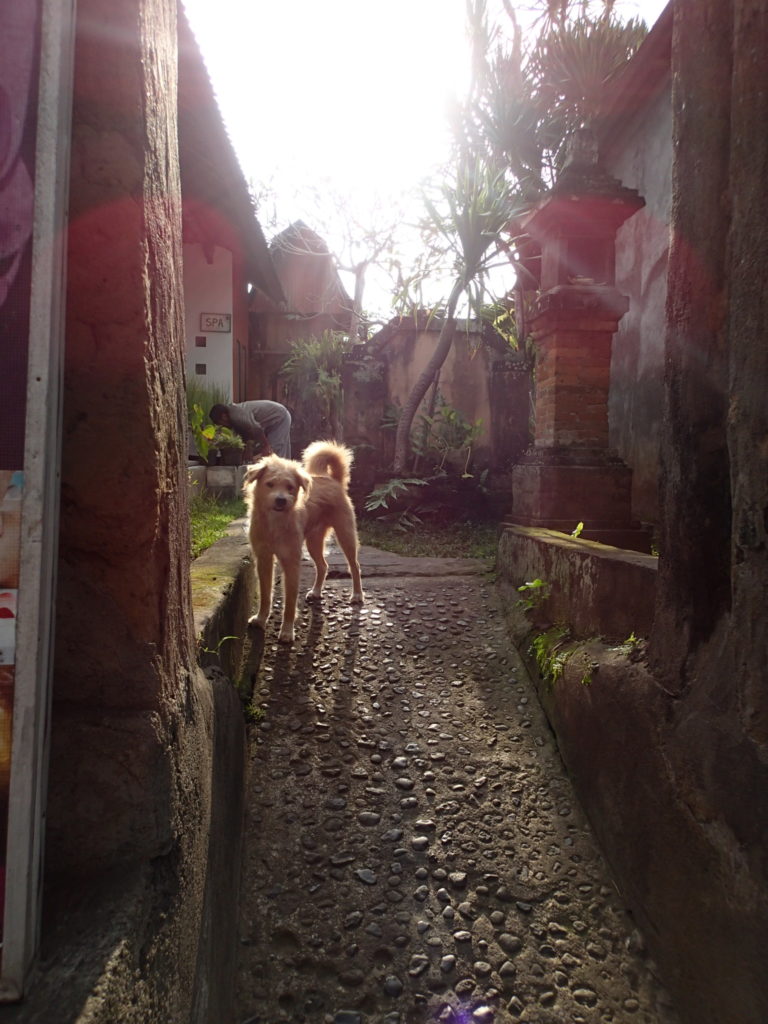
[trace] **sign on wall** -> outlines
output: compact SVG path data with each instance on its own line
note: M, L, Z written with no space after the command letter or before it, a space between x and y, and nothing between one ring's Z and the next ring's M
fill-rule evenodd
M200 330L206 333L231 333L231 328L232 315L221 313L201 313L200 320Z
M38 944L45 798L47 772L53 603L58 517L60 406L64 279L65 223L68 177L74 11L74 0L30 0L0 5L0 909L0 1001L20 999Z

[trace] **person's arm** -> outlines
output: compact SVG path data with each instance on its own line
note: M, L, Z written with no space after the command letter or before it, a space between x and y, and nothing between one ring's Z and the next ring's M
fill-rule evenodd
M265 441L260 445L258 441L250 440L246 440L245 445L245 462L249 463L258 458L262 458L272 454L272 450L265 435Z
M249 411L247 415L249 430L249 440L254 443L255 450L258 455L262 456L270 454L271 450L267 436L261 424L252 411Z
M247 464L255 459L266 457L272 454L272 449L267 436L260 422L256 417L254 410L238 410L239 431L246 442L245 460Z

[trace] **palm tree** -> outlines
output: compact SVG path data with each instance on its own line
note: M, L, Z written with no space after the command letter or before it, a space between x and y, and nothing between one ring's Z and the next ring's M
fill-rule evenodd
M456 325L456 307L466 292L471 309L481 310L487 269L497 252L504 250L511 261L518 262L514 236L502 238L502 232L509 232L518 217L552 186L567 137L577 128L593 122L603 111L611 80L641 43L648 29L639 18L621 23L613 12L614 0L594 0L600 12L592 15L588 0L541 0L540 30L527 47L511 0L502 0L511 30L505 42L500 27L490 24L485 0L467 0L468 20L473 57L473 75L466 100L455 107L453 123L457 155L456 176L441 187L443 204L425 203L433 228L446 239L454 254L455 278L446 305L445 317L434 353L405 402L398 425L395 446L394 472L401 475L407 467L413 419L451 349Z
M591 5L581 0L542 0L543 10L537 23L540 28L527 46L511 0L503 0L508 20L508 33L487 26L486 0L469 0L470 13L469 24L473 35L474 85L464 112L464 134L471 144L487 153L490 160L510 171L526 196L534 199L553 184L565 139L577 128L596 123L611 96L610 83L637 49L647 34L646 24L636 17L622 23L614 13L614 0L602 0Z
M456 328L456 310L460 299L466 294L471 308L478 309L484 293L483 280L496 253L500 234L522 210L519 196L513 192L505 175L494 170L480 155L470 158L465 151L460 150L455 177L441 186L442 205L425 196L425 202L432 225L446 240L454 258L455 277L446 305L443 322L435 350L408 397L398 422L395 444L394 471L398 475L405 471L410 452L410 435L416 412L450 351Z

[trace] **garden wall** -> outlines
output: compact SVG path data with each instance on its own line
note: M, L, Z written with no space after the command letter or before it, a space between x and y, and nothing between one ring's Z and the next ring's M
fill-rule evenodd
M468 332L459 323L454 342L439 376L438 392L447 405L459 412L468 425L479 422L479 434L471 450L470 471L476 473L485 468L492 470L491 487L495 476L509 469L529 441L530 373L525 357L512 351L502 354L484 342L477 331ZM394 420L391 409L403 406L411 390L427 364L436 344L441 326L438 321L419 322L406 318L392 321L364 346L345 384L345 428L353 442L364 441L381 453L383 464L390 468L394 444ZM430 416L431 388L421 407L421 413ZM389 412L391 423L389 430L381 431L381 419ZM454 455L455 467L463 471L465 455ZM420 414L414 422L414 434L420 431ZM381 368L378 376L372 368L377 363Z

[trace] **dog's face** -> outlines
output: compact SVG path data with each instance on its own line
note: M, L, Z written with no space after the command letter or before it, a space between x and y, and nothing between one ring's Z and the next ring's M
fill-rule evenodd
M244 490L263 510L279 513L289 512L301 501L301 490L308 491L311 482L310 478L298 463L270 456L249 467L244 478Z

